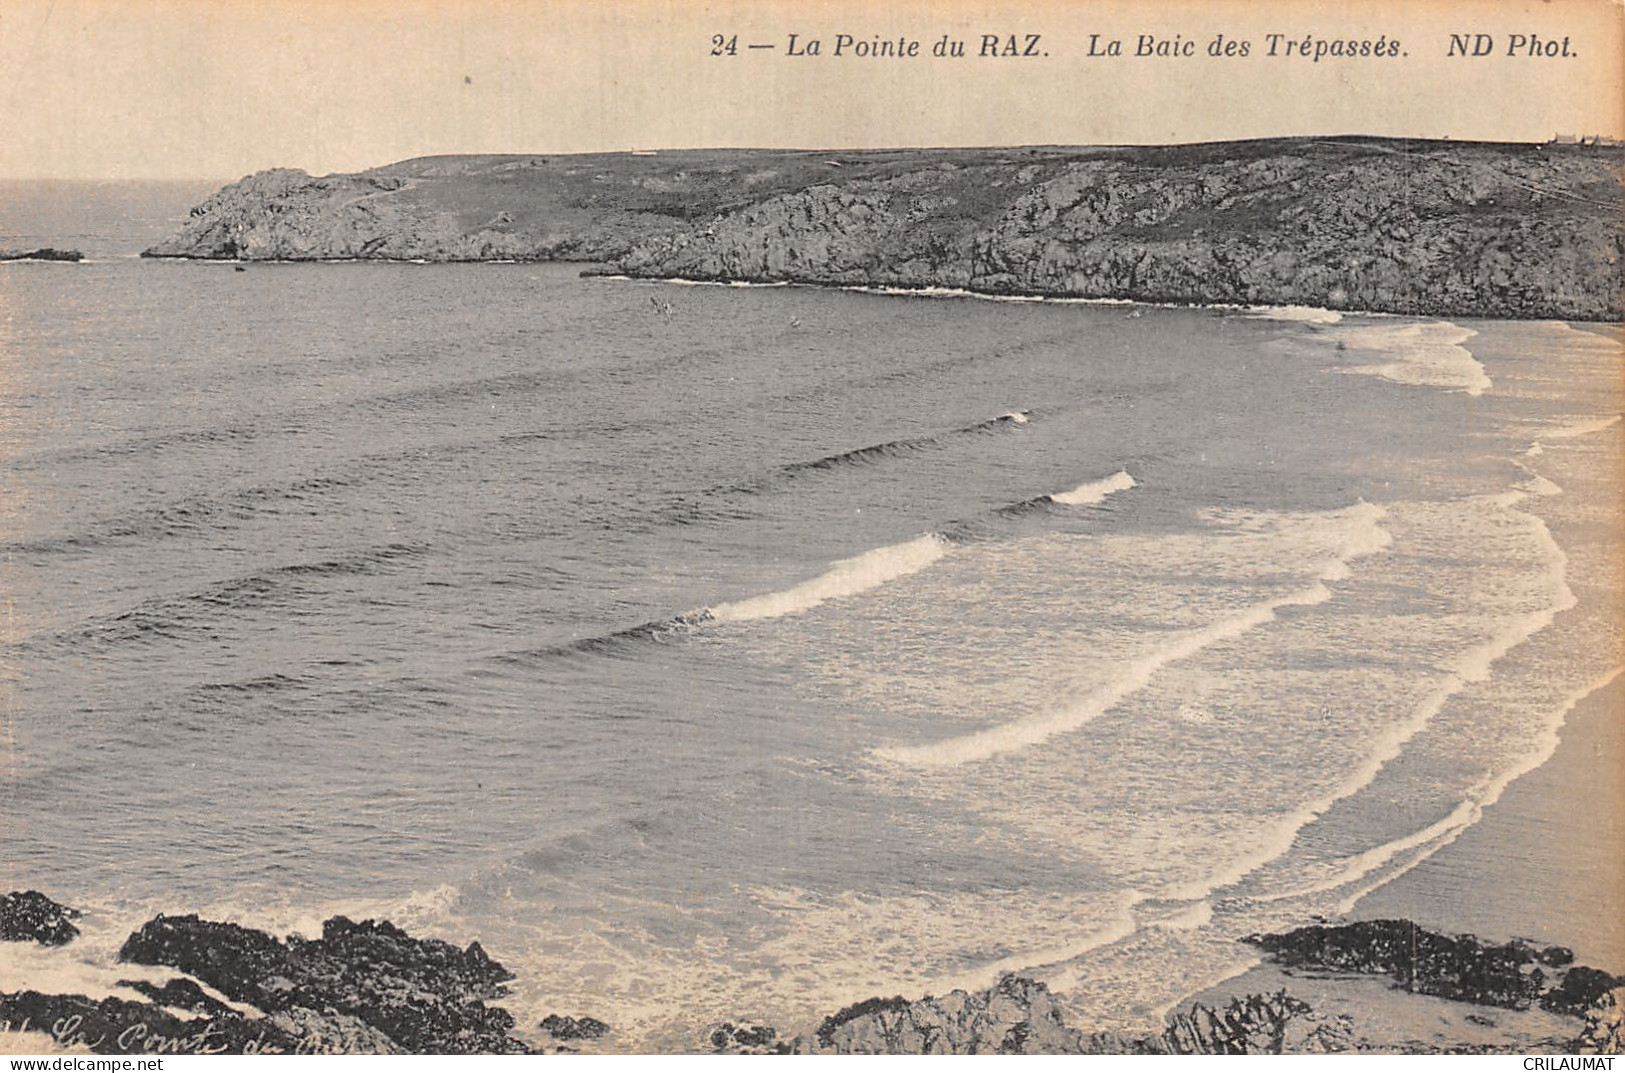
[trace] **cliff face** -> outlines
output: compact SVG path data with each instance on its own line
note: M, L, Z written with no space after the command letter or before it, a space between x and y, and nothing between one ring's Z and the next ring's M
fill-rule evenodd
M1129 298L1154 301L1298 304L1418 314L1620 320L1625 289L1625 153L1613 148L1466 143L1296 139L1147 149L940 150L839 155L753 151L546 158L439 158L323 180L284 170L253 175L200 205L182 234L149 252L157 256L280 258L370 257L437 260L569 259L608 261L637 276L972 289L990 293Z

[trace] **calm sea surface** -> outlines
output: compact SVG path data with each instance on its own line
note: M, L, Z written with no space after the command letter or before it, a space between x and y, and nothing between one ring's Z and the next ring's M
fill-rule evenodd
M0 888L35 887L90 910L86 941L52 956L110 984L117 940L153 911L195 911L309 933L327 913L386 915L415 931L483 945L522 976L512 1006L524 1027L551 1010L610 1020L623 1047L685 1048L708 1019L754 1017L789 1027L870 994L920 994L1027 968L1064 991L1083 1024L1131 1024L1251 959L1233 937L1333 913L1456 838L1517 774L1545 760L1568 708L1619 670L1620 385L1618 332L1539 324L1174 309L580 279L574 266L232 265L137 261L209 187L36 187L0 184L0 245L78 245L86 264L0 264ZM1607 954L1606 938L1545 933L1536 918L1507 929ZM15 978L52 971L41 953L6 952Z

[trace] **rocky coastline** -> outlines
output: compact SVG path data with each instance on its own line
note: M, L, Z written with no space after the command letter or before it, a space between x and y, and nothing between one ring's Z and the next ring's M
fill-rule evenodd
M1125 299L1186 304L1298 305L1418 315L1618 321L1625 317L1625 150L1606 146L1534 145L1356 138L1298 138L1166 147L910 150L842 153L747 150L563 156L424 157L359 173L318 177L285 168L250 175L199 204L178 234L144 252L147 257L245 260L584 261L633 277L965 290L984 294Z
M386 921L326 920L320 939L275 936L232 923L160 914L128 937L116 956L121 965L174 971L167 981L119 980L118 988L137 998L13 990L0 977L0 1034L100 1054L344 1053L519 1054L617 1050L613 1026L590 1016L551 1014L524 1032L500 1004L514 975L474 942L463 948L435 939L415 938ZM911 999L875 997L834 1012L806 1032L785 1036L774 1027L739 1020L695 1027L694 1053L783 1054L1244 1054L1390 1052L1395 1048L1370 1039L1350 1016L1322 1014L1285 990L1185 1006L1170 1015L1160 1031L1137 1036L1071 1026L1045 984L1009 974L985 990ZM1397 988L1488 1009L1544 1009L1571 1029L1538 1041L1548 1051L1617 1055L1625 1045L1625 977L1575 964L1569 950L1517 941L1499 945L1427 931L1405 920L1314 926L1244 939L1291 969L1354 976L1388 975ZM33 890L0 896L0 941L58 947L74 942L79 912ZM1500 1050L1477 1044L1460 1050Z

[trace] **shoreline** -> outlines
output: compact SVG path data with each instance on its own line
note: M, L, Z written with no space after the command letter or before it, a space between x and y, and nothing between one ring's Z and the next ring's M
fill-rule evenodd
M1573 947L1579 957L1604 964L1625 964L1625 860L1618 848L1625 844L1625 819L1618 808L1595 808L1595 790L1606 791L1625 767L1625 732L1618 715L1625 707L1625 674L1583 698L1565 717L1553 756L1512 782L1477 822L1425 860L1359 899L1349 916L1352 921L1402 916L1429 928L1445 926L1502 941L1516 937L1548 938L1514 930L1516 920L1530 921L1529 905L1538 902L1551 921L1552 939ZM1506 884L1507 845L1517 848L1520 882ZM1568 897L1558 903L1551 900L1557 891Z
M1609 783L1625 765L1625 728L1617 720L1625 702L1625 674L1616 674L1566 712L1553 755L1512 781L1476 822L1424 860L1363 895L1339 921L1344 927L1395 920L1413 923L1426 932L1476 937L1487 943L1562 944L1581 963L1615 969L1625 967L1625 861L1617 848L1625 843L1625 815L1616 809L1593 810L1591 788ZM1282 990L1308 1002L1322 1019L1349 1018L1359 1024L1364 1044L1379 1050L1414 1047L1419 1051L1506 1046L1528 1051L1551 1046L1558 1021L1539 1009L1497 1009L1487 1016L1482 1007L1418 992L1373 974L1286 966L1262 953L1257 962L1226 978L1187 993L1168 1008L1170 1014L1195 1004L1210 1005L1237 994L1271 994ZM1525 852L1518 862L1526 882L1506 884L1507 843ZM1557 892L1581 895L1555 907L1550 897ZM1575 822L1588 814L1599 822ZM1535 926L1537 906L1545 917Z
M1278 319L1305 319L1312 323L1334 323L1340 317L1445 321L1458 319L1513 323L1542 323L1555 320L1582 326L1614 327L1619 320L1545 316L1490 316L1478 313L1411 313L1362 308L1283 304L1252 304L1198 300L1189 301L1131 297L1073 295L1062 292L1000 292L922 284L915 286L779 279L714 279L701 277L634 275L612 270L600 271L580 268L579 278L610 282L741 289L802 288L891 297L1105 307L1120 307L1235 312L1268 318L1271 312L1297 311L1324 316L1328 319L1284 317ZM242 266L371 265L422 267L489 265L494 266L591 265L603 262L557 258L489 258L441 259L370 257L234 258L140 252L119 259L164 262Z
M775 1026L748 1020L694 1021L657 1049L578 1009L522 1025L506 1007L515 975L475 941L462 948L431 936L412 936L387 920L328 918L317 939L278 936L230 922L160 914L130 933L106 965L85 961L74 948L83 914L36 891L0 895L0 954L19 967L33 964L35 978L0 988L0 1054L280 1053L493 1054L603 1053L862 1054L1020 1053L1033 1054L1524 1053L1537 1050L1619 1053L1624 1040L1625 977L1581 965L1568 948L1517 942L1495 945L1394 920L1333 926L1313 925L1243 940L1271 959L1178 1005L1155 1026L1131 1032L1091 1029L1084 1013L1070 1021L1047 985L1016 973L1001 974L990 986L916 998L872 996L781 1034Z

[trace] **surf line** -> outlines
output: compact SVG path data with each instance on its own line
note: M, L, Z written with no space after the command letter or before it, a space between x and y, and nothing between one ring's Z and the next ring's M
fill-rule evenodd
M935 534L928 534L906 542L878 548L855 557L838 561L822 574L785 590L716 605L698 614L699 621L738 622L776 618L808 610L831 599L860 593L924 569L942 558L948 552L948 544Z
M785 590L716 605L684 618L688 621L738 622L774 618L806 611L829 600L866 591L927 568L946 555L954 543L943 533L933 532L902 543L875 549L853 558L838 561L822 574ZM1098 505L1113 493L1136 487L1136 480L1121 469L1109 476L1027 502L1080 506Z
M1341 371L1351 374L1373 375L1399 384L1438 387L1476 397L1493 388L1493 382L1482 365L1464 343L1478 334L1475 330L1461 327L1448 321L1430 321L1410 324L1388 324L1328 329L1316 338L1332 341L1338 348L1378 353L1392 360L1370 364L1345 367Z
M1608 687L1625 672L1625 666L1615 666L1567 695L1553 711L1532 749L1506 770L1486 776L1467 791L1466 796L1446 816L1414 832L1343 859L1336 873L1319 882L1247 898L1253 904L1278 903L1343 889L1375 875L1374 879L1356 888L1337 904L1337 913L1346 915L1368 894L1410 871L1451 843L1480 820L1514 781L1544 765L1556 752L1568 713L1590 696ZM1413 856L1391 872L1383 872L1391 862L1409 852Z
M1282 607L1317 605L1333 597L1328 583L1347 579L1353 559L1383 550L1392 540L1380 523L1386 510L1363 501L1349 512L1352 528L1336 555L1323 564L1312 585L1252 605L1241 612L1182 634L1127 665L1113 680L1091 691L1070 705L965 735L920 745L883 747L874 751L876 758L919 768L948 768L990 759L1002 754L1038 745L1057 735L1074 730L1095 719L1148 684L1162 668L1273 620Z
M616 650L627 644L664 643L667 638L686 635L709 623L733 623L766 620L802 613L829 601L858 594L921 571L938 562L956 546L971 540L956 532L961 523L896 544L884 546L833 563L819 575L785 589L717 604L664 619L503 657L516 660ZM1096 506L1110 495L1138 485L1125 470L1081 485L1068 491L1042 496L996 510L994 514L1026 511L1054 503L1065 506ZM1015 414L993 420L1000 422L1020 420Z
M1451 699L1470 684L1489 679L1496 661L1554 622L1557 615L1576 606L1579 600L1566 581L1568 558L1540 517L1515 508L1531 494L1521 490L1482 498L1484 502L1527 519L1530 533L1546 553L1548 590L1552 601L1544 608L1511 618L1510 624L1489 639L1468 649L1440 682L1412 712L1410 717L1378 738L1364 763L1320 798L1306 803L1276 824L1258 852L1238 860L1205 879L1165 894L1168 898L1193 899L1210 897L1214 892L1233 885L1291 851L1299 833L1341 801L1370 786L1386 766L1401 755L1406 744L1422 732Z
M1553 717L1543 729L1539 742L1523 759L1502 773L1487 778L1474 787L1477 796L1471 795L1446 818L1411 837L1397 841L1395 852L1387 852L1388 847L1377 847L1356 859L1359 863L1375 858L1378 862L1339 886L1361 878L1408 848L1421 845L1425 848L1401 869L1353 892L1338 907L1340 913L1348 914L1363 897L1413 868L1452 842L1481 819L1485 811L1495 805L1509 786L1518 779L1541 767L1554 756L1559 746L1561 732L1571 711L1590 696L1607 688L1625 672L1625 666L1617 666L1569 694L1557 708Z

